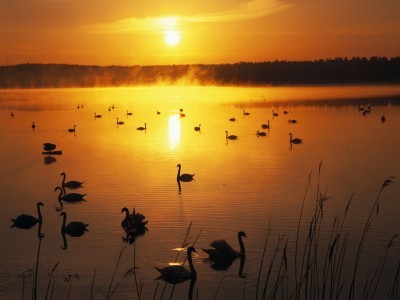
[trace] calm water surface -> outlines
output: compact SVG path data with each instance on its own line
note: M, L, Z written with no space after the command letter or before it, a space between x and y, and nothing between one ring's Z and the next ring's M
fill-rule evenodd
M23 282L19 276L35 269L39 245L37 226L29 230L11 228L11 219L22 213L36 215L36 202L44 202L42 231L45 235L40 244L38 272L38 298L44 298L51 270L59 263L52 277L54 282L53 299L67 298L69 286L64 278L72 274L80 274L72 282L70 299L89 298L95 270L94 291L95 299L105 299L120 253L126 245L112 287L121 282L113 295L114 299L137 299L134 277L130 274L123 278L134 262L134 246L123 242L121 209L126 206L144 214L148 220L148 231L134 242L137 281L142 291L142 299L165 298L183 299L187 297L189 282L177 285L172 292L172 285L155 280L159 275L155 267L163 267L174 261L183 262L186 252L178 253L191 223L188 238L189 245L195 242L194 264L199 276L193 292L200 299L255 299L259 272L269 221L270 233L260 280L259 297L266 281L268 268L279 239L283 238L273 274L277 274L285 241L288 246L288 291L293 292L293 255L300 212L305 197L305 205L300 240L304 245L316 198L317 184L329 198L325 202L320 240L321 252L325 252L335 217L341 220L349 198L354 194L343 232L348 233L346 274L351 274L356 249L369 214L383 182L391 176L399 176L400 120L400 86L372 86L368 87L300 87L265 88L196 87L157 87L102 89L2 90L0 94L0 119L2 175L0 179L1 194L0 229L1 238L0 259L0 299L21 299ZM373 221L362 257L358 291L363 288L367 276L376 270L386 245L400 227L399 204L400 186L395 178L394 184L385 188L380 198L379 214ZM62 220L59 216L56 187L61 184L60 172L66 172L68 180L84 181L84 188L76 191L87 194L83 203L63 205L68 219L89 223L89 232L78 238L67 237L66 250L60 232ZM246 259L242 276L239 276L239 258L227 270L217 271L212 269L202 248L208 248L211 241L224 238L238 251L237 233L245 230ZM378 294L385 297L394 280L398 262L399 245L397 239L388 254ZM41 152L45 142L54 142L63 153L49 163ZM195 182L181 182L181 190L176 183L177 163L182 164L182 173L195 173ZM271 125L266 137L257 137L256 131L269 120ZM304 140L302 145L290 145L289 132ZM28 277L25 292L26 299L32 294L32 277ZM226 141L224 131L240 136L236 141ZM363 115L358 106L371 106L371 113ZM145 122L147 131L135 130ZM76 125L76 134L66 130ZM321 176L318 176L318 166L322 160ZM296 119L298 124L289 124L288 119ZM117 126L116 117L126 124ZM271 287L277 279L271 274ZM193 131L201 123L201 132ZM345 290L348 291L349 281L345 281ZM101 114L102 118L95 118L93 113ZM272 117L272 109L280 115ZM37 129L30 129L34 120ZM310 185L305 196L310 173ZM387 122L380 122L383 114ZM179 115L181 107L185 117Z

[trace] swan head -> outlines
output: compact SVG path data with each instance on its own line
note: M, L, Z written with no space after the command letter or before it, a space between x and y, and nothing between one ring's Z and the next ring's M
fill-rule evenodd
M247 237L245 232L243 231L239 231L238 234L239 237Z
M37 205L37 207L44 207L44 203L42 202L38 202Z
M187 250L188 253L195 252L197 253L196 249L192 246L190 246Z
M66 176L65 172L63 172L59 175L62 176Z
M62 192L62 188L58 186L57 186L54 191L61 190Z
M121 213L124 212L128 213L129 215L129 211L127 207L123 207L125 208L122 208Z
M181 164L179 164L176 166L180 168L181 166Z
M60 216L66 216L66 214L67 213L64 212L60 213L59 217Z

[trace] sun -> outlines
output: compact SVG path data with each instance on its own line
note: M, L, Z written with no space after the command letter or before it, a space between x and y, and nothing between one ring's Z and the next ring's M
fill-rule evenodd
M180 32L179 32L175 30L169 30L164 33L164 41L170 46L175 46L179 44L181 40L181 36Z

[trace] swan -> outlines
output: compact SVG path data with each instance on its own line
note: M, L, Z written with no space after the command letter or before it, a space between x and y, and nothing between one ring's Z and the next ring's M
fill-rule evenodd
M300 144L302 143L302 139L298 138L294 138L293 140L292 135L292 133L289 133L290 137L290 143L296 144Z
M185 174L180 174L181 170L181 164L178 164L177 167L178 167L177 180L179 181L188 182L194 180L194 178L193 178L195 174L191 174L183 173Z
M66 187L71 189L75 189L77 188L84 187L81 185L85 182L74 181L71 181L65 182L66 176L65 172L62 172L60 176L63 176L62 185L63 190Z
M273 117L274 116L278 116L278 112L277 114L273 109L272 112Z
M67 234L73 237L79 237L83 235L87 231L87 226L90 224L86 224L82 222L74 221L71 222L66 225L66 220L67 216L65 212L63 212L59 215L62 216L63 216L63 221L61 229L61 233L64 234L66 233Z
M284 110L283 114L284 112L284 115L288 114L288 111Z
M234 135L228 135L228 131L224 131L226 132L226 138L231 140L235 140L239 137L238 136Z
M76 125L74 125L73 128L68 129L68 133L69 132L73 133L76 132Z
M210 243L210 246L214 248L210 249L201 249L208 254L210 259L215 260L227 260L227 261L236 259L238 257L245 257L245 249L242 237L246 237L246 236L245 232L239 230L238 235L238 239L240 248L240 252L237 251L232 248L224 239L216 240Z
M35 122L34 123L33 121L31 126L34 131L36 127Z
M118 117L117 119L116 117L117 123L117 125L124 125L124 122L123 121L119 121Z
M386 120L385 116L383 115L382 114L381 121L383 124Z
M66 202L78 202L86 200L84 198L84 196L87 194L71 193L67 193L69 194L64 193L64 196L62 195L64 191L63 190L61 187L57 187L56 186L55 191L60 190L59 197L58 195L58 200L61 204L62 203L61 200L65 201Z
M289 119L288 122L290 124L297 124L297 120L295 119Z
M43 146L44 146L44 150L49 152L53 151L56 147L56 144L48 143L44 143Z
M129 116L133 115L133 113L128 111L129 110L126 110L126 114Z
M268 119L267 124L265 124L265 123L260 126L264 129L270 129L270 122Z
M144 123L144 127L140 126L142 127L137 127L137 130L142 130L140 131L145 130L147 129L146 125L147 127L147 123Z
M234 122L236 121L235 117L233 117L229 119L229 121Z
M259 136L266 136L267 135L266 132L261 131L261 133L258 129L256 133L258 137Z
M201 129L201 124L198 125L200 126L195 126L194 129L196 131L200 131Z
M95 119L96 118L102 118L102 115L96 114L96 111L94 114Z
M125 212L125 217L123 221L121 222L121 226L122 228L126 228L130 226L143 227L149 222L144 220L146 219L144 215L140 213L136 213L135 209L134 209L132 214L129 214L129 211L127 207L123 207L120 213Z
M10 114L11 118L15 117L14 116L14 114L12 110Z
M42 217L40 209L40 207L44 206L43 202L38 202L37 205L38 218L35 217L31 215L23 214L20 215L14 219L10 219L14 222L13 225L9 228L16 227L22 229L29 229L33 227L37 223L41 224L42 222Z
M250 115L250 113L245 111L244 109L243 111L243 115Z
M197 252L194 247L190 246L187 250L187 256L190 270L188 270L182 266L180 265L172 265L162 268L160 268L156 267L156 270L160 272L161 275L157 278L155 279L162 279L167 282L173 284L175 284L183 282L189 279L196 279L197 277L197 273L194 267L192 259L192 252Z
M157 111L157 115L160 115L162 113L159 111Z

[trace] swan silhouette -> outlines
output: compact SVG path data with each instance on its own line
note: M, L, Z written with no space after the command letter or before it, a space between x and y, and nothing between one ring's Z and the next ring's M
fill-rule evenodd
M88 224L82 223L84 222L73 221L69 223L66 226L66 221L67 215L64 211L59 215L63 217L63 221L61 229L61 233L63 234L67 234L73 237L79 237L83 235L87 229Z
M64 172L62 172L60 176L63 176L62 184L62 188L65 189L65 187L70 189L74 189L79 188L84 186L81 185L85 182L74 181L74 180L66 182L65 183L66 177L66 173Z
M38 218L35 217L31 215L23 214L19 215L14 219L10 219L14 222L10 228L15 227L21 229L29 229L33 227L37 223L41 224L42 222L42 217L40 209L40 207L44 206L43 202L38 202L37 205Z
M238 139L238 136L236 135L228 135L228 131L224 131L226 132L226 139L234 140Z
M147 127L147 123L144 123L144 127L142 127L142 126L137 128L137 130L142 130L140 131L145 130L147 129L146 125Z
M261 131L261 133L258 129L256 133L258 137L259 136L266 136L267 135L266 132Z
M188 173L181 174L181 164L178 164L177 167L178 167L177 180L179 181L188 182L194 180L194 178L193 178L195 174L186 174Z
M72 133L76 132L76 125L74 125L73 128L68 129L68 132Z
M125 217L123 221L121 222L121 226L122 228L126 228L130 226L143 227L148 223L148 222L143 214L139 213L136 213L135 209L134 209L132 214L129 214L129 211L127 207L123 207L120 213L125 212Z
M201 249L209 255L209 259L214 260L226 261L230 261L235 259L238 257L244 257L245 255L245 247L243 242L242 237L246 237L246 236L245 232L239 230L238 235L238 239L240 248L240 252L237 251L232 248L224 239L216 240L210 243L211 249Z
M36 127L35 122L32 122L32 123L31 127L34 131Z
M245 111L244 109L243 111L243 115L248 116L246 115L250 115L250 113Z
M50 143L44 143L43 146L45 151L51 152L52 151L56 148L56 144Z
M200 131L201 129L201 124L198 125L200 126L195 126L194 129L196 131Z
M57 187L56 186L55 191L60 190L58 198L58 200L61 204L62 207L62 203L61 200L65 201L66 202L78 202L86 200L84 198L84 196L87 194L73 193L64 193L64 195L62 195L64 191L61 187Z
M187 255L190 271L180 265L172 265L162 268L156 267L156 270L160 272L161 275L155 279L161 279L169 283L174 284L180 283L185 281L189 279L197 279L197 273L194 267L192 259L192 252L197 252L194 247L190 246L187 250Z
M277 114L273 109L272 111L272 115L275 116L273 117L278 116L278 112Z
M267 124L265 124L265 123L260 126L264 129L270 129L270 122L268 119Z
M290 124L297 124L297 120L295 119L289 119L288 122Z
M237 118L233 117L229 119L229 121L234 122L237 120L235 119Z
M96 114L96 111L94 114L95 119L96 118L102 118L102 115Z
M119 121L118 117L117 119L116 117L117 123L117 125L124 125L124 122L123 121Z
M292 138L292 133L289 133L290 137L290 143L293 144L300 144L302 143L302 139L298 138Z
M128 111L129 110L126 110L126 114L129 116L133 115L133 113Z

